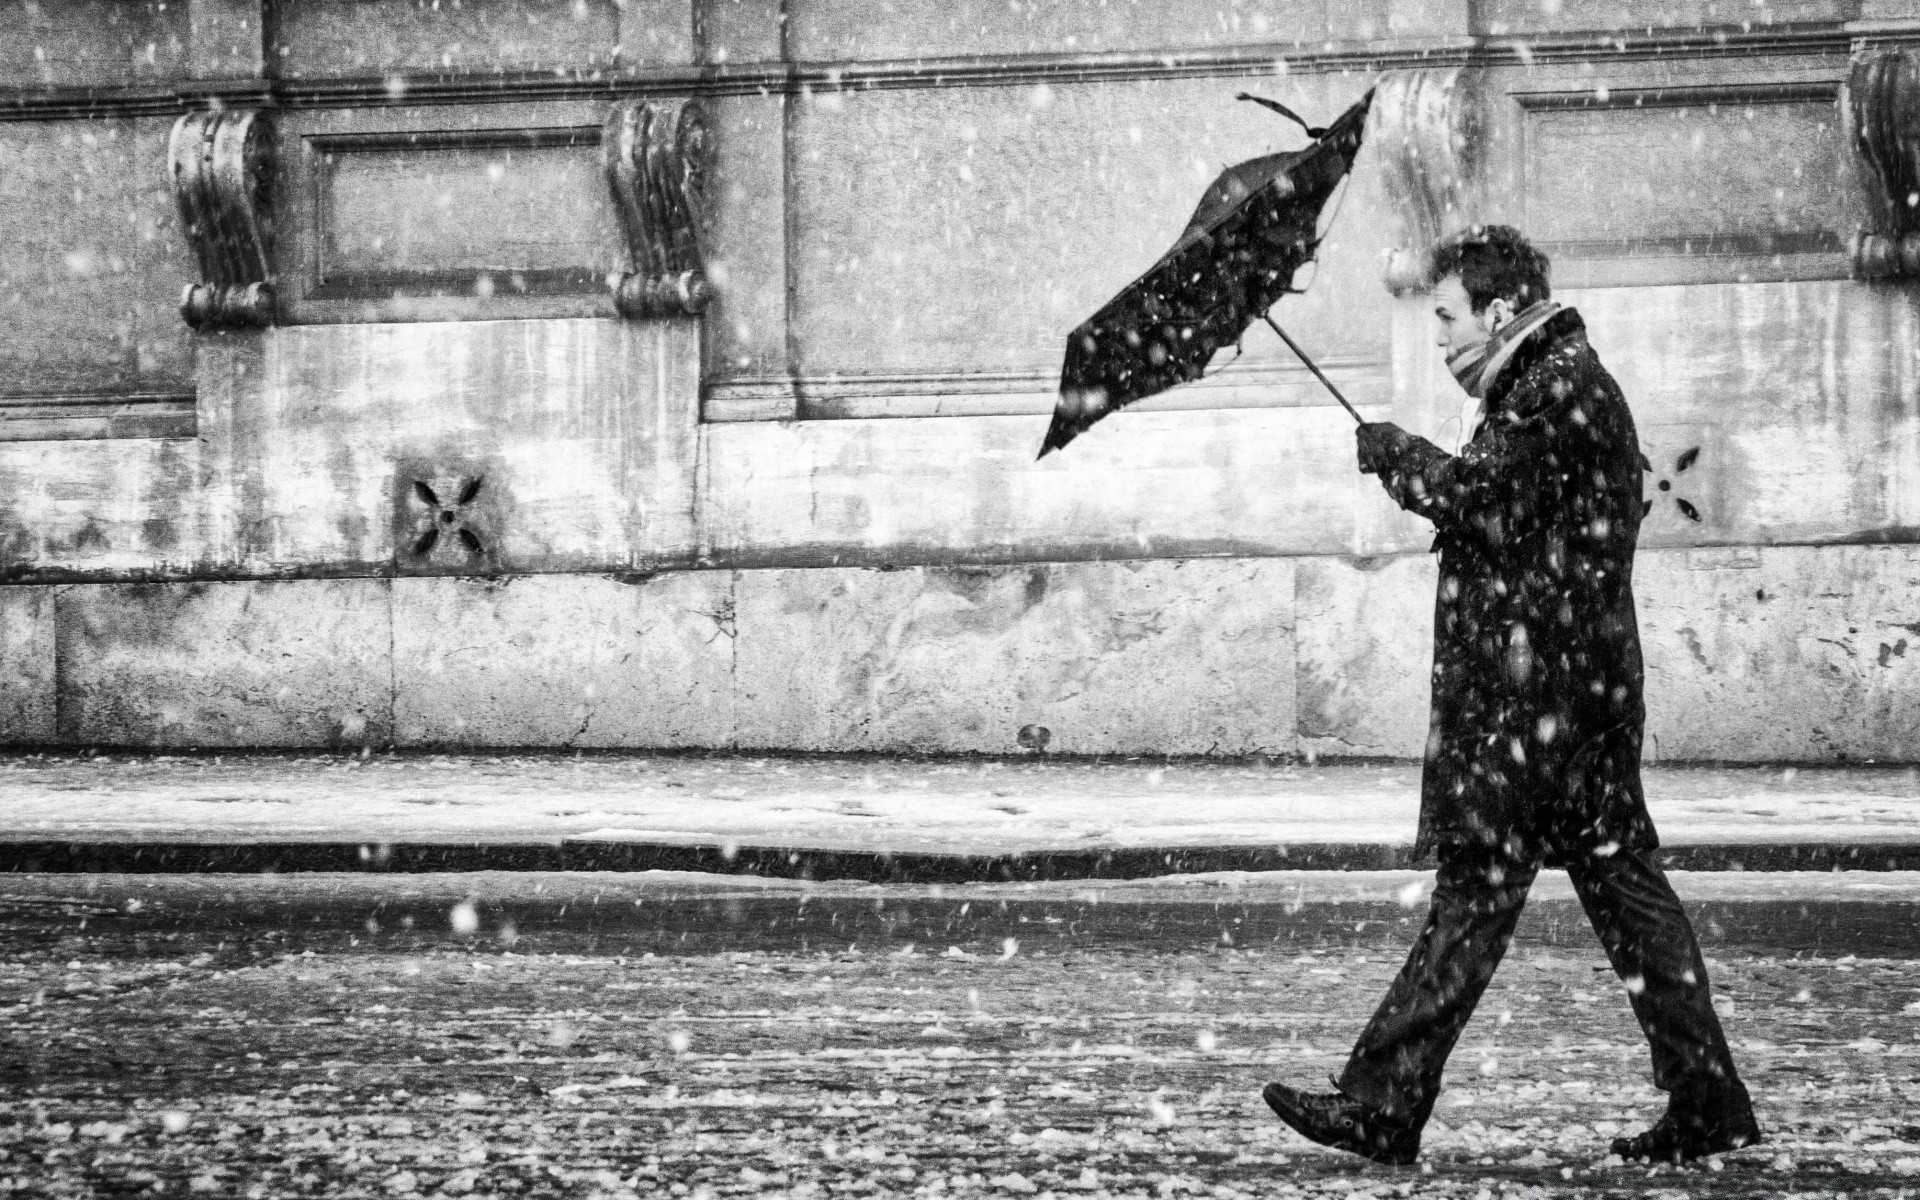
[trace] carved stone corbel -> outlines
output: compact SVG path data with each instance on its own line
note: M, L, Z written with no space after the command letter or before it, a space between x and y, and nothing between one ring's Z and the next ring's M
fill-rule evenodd
M1479 111L1460 70L1402 72L1390 74L1377 86L1365 140L1380 156L1387 194L1403 225L1401 245L1389 253L1384 280L1396 296L1426 289L1432 250L1437 242L1467 227L1473 219L1477 150L1480 140Z
M1854 149L1870 212L1869 226L1856 232L1852 242L1853 274L1860 279L1920 278L1920 62L1904 48L1878 47L1856 52L1840 100L1849 145Z
M613 287L617 310L625 317L640 318L699 314L711 298L697 235L704 207L706 128L700 106L694 101L660 103L631 101L616 104L605 125L602 142L603 165L627 241L631 268Z
M199 263L201 282L186 286L181 303L182 315L191 327L272 324L275 303L271 280L267 156L271 131L268 119L258 111L225 109L189 112L176 121L169 142L170 176L184 231Z

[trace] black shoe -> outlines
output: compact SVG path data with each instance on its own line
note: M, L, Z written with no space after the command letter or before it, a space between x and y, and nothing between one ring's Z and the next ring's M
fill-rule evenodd
M1746 1094L1742 1090L1714 1105L1701 1105L1685 1102L1675 1095L1666 1114L1650 1129L1632 1138L1615 1138L1609 1152L1628 1161L1640 1160L1678 1164L1705 1156L1759 1144L1765 1139L1755 1120Z
M1304 1137L1321 1145L1356 1153L1373 1161L1402 1166L1414 1162L1419 1152L1420 1130L1386 1121L1366 1105L1343 1094L1310 1094L1276 1082L1266 1085L1262 1097L1281 1119Z

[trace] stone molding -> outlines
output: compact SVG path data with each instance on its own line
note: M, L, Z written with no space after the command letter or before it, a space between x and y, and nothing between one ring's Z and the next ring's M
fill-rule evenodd
M405 73L330 79L183 81L177 84L0 89L0 121L168 114L215 99L240 104L312 109L667 96L784 95L900 89L1147 81L1151 80L1526 66L1564 62L1629 62L1845 54L1857 41L1848 27L1777 27L1669 30L1432 39L1239 47L1229 50L985 56L981 58L850 62L764 62L660 68L630 75L583 70L566 73L503 70L482 75Z
M1553 262L1555 286L1568 288L1840 279L1848 275L1846 244L1835 209L1825 205L1787 225L1754 218L1753 207L1761 190L1799 193L1812 177L1795 172L1783 179L1714 181L1724 189L1714 218L1676 227L1663 221L1601 220L1585 231L1543 231L1529 224L1528 232ZM1834 78L1783 78L1646 87L1583 86L1509 91L1523 118L1519 152L1529 214L1567 209L1543 198L1541 190L1553 154L1568 151L1571 122L1584 129L1580 137L1593 137L1656 110L1693 109L1698 115L1744 110L1749 121L1757 117L1791 121L1794 112L1824 128L1842 90L1837 70ZM1689 174L1686 158L1666 164L1662 183L1683 193L1701 177ZM1803 123L1793 136L1778 136L1779 144L1804 144L1813 131ZM1549 123L1561 126L1557 145L1547 131ZM1613 207L1616 218L1628 197L1616 196ZM1660 205L1663 210L1684 211L1684 206Z
M0 442L94 440L145 438L194 438L198 434L196 396L193 392L145 392L123 393L84 393L0 396Z
M1847 143L1853 150L1868 203L1870 224L1853 235L1851 252L1854 277L1871 280L1920 277L1920 179L1920 60L1905 47L1864 45L1856 52L1840 98Z
M704 310L711 295L699 243L699 223L704 213L707 137L704 115L697 101L623 102L615 105L605 124L601 142L603 168L627 242L631 269L613 285L614 302L622 317L643 318L696 315Z
M268 206L268 148L271 137L270 120L257 110L214 109L185 113L174 125L169 142L169 171L184 233L199 263L201 282L186 286L181 301L182 316L193 328L273 324L275 306L271 275L271 223Z

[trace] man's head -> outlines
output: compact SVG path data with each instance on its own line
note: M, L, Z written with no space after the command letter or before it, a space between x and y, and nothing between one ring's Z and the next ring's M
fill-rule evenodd
M1434 251L1432 272L1434 308L1440 323L1439 345L1451 355L1482 344L1520 312L1535 303L1550 298L1549 261L1516 230L1506 225L1477 226L1442 242Z

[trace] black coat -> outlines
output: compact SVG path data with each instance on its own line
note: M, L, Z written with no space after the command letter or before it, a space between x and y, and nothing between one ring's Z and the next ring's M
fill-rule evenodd
M1565 309L1527 337L1488 390L1485 419L1458 457L1395 429L1379 474L1399 505L1435 522L1440 560L1429 738L1425 753L1417 857L1446 846L1502 846L1513 856L1562 863L1576 856L1658 846L1640 782L1643 668L1630 578L1642 508L1642 462L1634 422L1620 390L1589 345L1580 315Z

